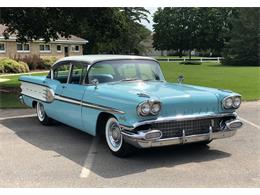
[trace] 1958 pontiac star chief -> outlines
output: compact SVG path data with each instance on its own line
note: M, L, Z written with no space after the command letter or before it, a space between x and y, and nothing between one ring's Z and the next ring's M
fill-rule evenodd
M47 76L20 76L22 90L20 100L28 106L36 108L38 119L43 125L50 125L53 119L86 132L94 136L103 134L109 149L116 156L126 156L130 152L133 146L143 148L180 144L193 143L207 144L215 139L233 136L238 128L242 126L242 122L239 120L235 111L241 105L241 98L239 94L226 90L182 84L183 77L179 77L179 83L166 83L158 62L152 58L136 56L110 55L87 55L85 56L76 56L63 58L55 63Z

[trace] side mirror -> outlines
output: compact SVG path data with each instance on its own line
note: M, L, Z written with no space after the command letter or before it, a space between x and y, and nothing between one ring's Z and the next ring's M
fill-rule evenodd
M180 85L184 80L184 76L182 75L180 75L177 80Z
M91 83L96 86L95 87L96 90L99 83L98 79L94 79L90 81L92 82Z

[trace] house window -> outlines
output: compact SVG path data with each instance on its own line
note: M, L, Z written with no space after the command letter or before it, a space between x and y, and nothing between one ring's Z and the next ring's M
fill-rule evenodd
M50 46L50 44L40 44L39 48L40 46L40 52L50 52L51 51Z
M62 50L61 45L57 45L57 52L62 52Z
M79 52L80 50L80 49L79 45L72 45L72 51L75 52Z
M0 53L4 53L5 51L5 43L0 43Z
M30 47L29 43L23 43L25 44L19 43L17 43L17 51L20 52L30 52Z

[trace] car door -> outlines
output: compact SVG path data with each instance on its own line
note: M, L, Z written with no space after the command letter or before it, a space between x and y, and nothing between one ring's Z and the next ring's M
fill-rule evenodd
M67 84L71 69L71 62L67 61L63 62L61 62L57 64L54 65L51 72L50 77L49 79L46 79L46 83L45 84L51 88L54 92L55 93L55 97L54 101L50 103L45 105L46 109L46 111L50 117L54 119L62 122L63 116L64 118L63 113L62 111L64 106L64 102L56 98L57 97L61 96L63 89Z
M68 80L66 84L62 85L62 91L60 95L62 101L63 99L64 101L63 106L61 106L61 116L63 116L62 121L64 123L74 127L80 129L83 127L81 118L82 100L83 97L85 92L85 87L86 86L82 85L82 82L87 70L87 65L81 62L79 62L73 61L75 62L71 62L70 74L68 78Z

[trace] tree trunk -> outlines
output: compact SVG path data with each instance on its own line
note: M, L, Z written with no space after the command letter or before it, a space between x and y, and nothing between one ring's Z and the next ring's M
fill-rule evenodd
M189 50L189 60L191 60L191 50Z
M182 50L180 49L178 53L179 53L179 58L182 58Z

